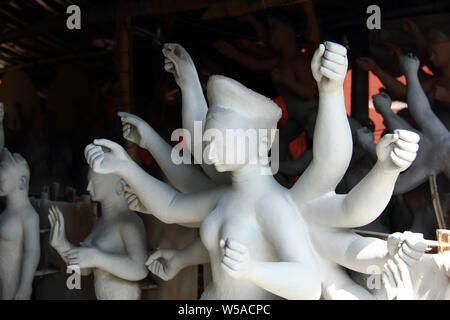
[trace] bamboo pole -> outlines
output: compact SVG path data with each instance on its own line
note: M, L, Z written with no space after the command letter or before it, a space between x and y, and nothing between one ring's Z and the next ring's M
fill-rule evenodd
M436 179L436 174L435 176L434 174L429 176L429 182L432 200L433 206L437 221L439 229L446 229L446 225L440 201L437 184Z
M132 114L131 77L132 79L131 70L131 42L130 35L131 17L118 15L116 21L117 58L116 66L118 83L118 94L121 110ZM127 141L125 142L125 148L133 160L138 161L138 151L136 145ZM119 8L124 5L124 0L119 0L117 3Z
M439 253L450 250L450 243L449 243L445 241L441 241L438 237L438 241L425 239L425 241L427 245L427 250L425 251L436 251ZM376 232L363 230L352 229L352 231L364 237L371 237L381 239L386 241L389 235L390 234L386 233ZM447 232L447 238L448 236L448 230L443 230Z

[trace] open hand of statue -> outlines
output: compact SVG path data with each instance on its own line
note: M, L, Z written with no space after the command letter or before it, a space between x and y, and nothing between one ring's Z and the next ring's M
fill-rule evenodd
M416 265L421 259L425 253L427 246L426 242L421 233L414 233L409 231L405 231L404 233L397 232L390 235L387 240L387 244L389 253L392 257L397 256L402 260L410 267Z
M312 73L318 85L319 91L326 92L332 92L342 88L347 71L348 60L347 59L347 49L342 45L327 41L323 44L320 44L319 48L316 50L312 59L311 66Z
M362 127L358 129L357 128L356 135L357 139L360 144L363 145L369 145L374 143L374 135L372 131L366 127Z
M106 174L115 173L119 171L126 162L132 161L132 160L122 146L116 143L106 139L97 139L92 142L94 143L87 145L84 151L85 157L90 167L97 173L102 174ZM104 151L103 147L108 149L111 151Z
M403 55L399 57L399 64L402 71L405 75L409 73L417 73L419 69L420 65L420 61L419 58L410 53L406 54L408 55Z
M52 247L59 252L64 252L70 248L70 244L66 237L65 227L63 214L58 207L52 206L49 210L48 216L50 223L50 231L49 242Z
M96 248L92 247L78 247L69 250L63 253L67 260L67 264L70 266L77 266L81 269L86 268L92 268L96 267L95 262L98 257L99 252Z
M124 193L124 194L128 204L128 206L130 210L144 213L149 213L148 209L144 206L140 200L134 192L134 191L130 186L126 185L125 184Z
M377 113L382 114L383 112L391 109L392 101L390 97L387 93L383 92L381 92L377 94L372 96L373 100L374 107L377 112Z
M235 279L240 280L245 280L249 278L251 272L252 266L251 258L247 247L240 243L230 238L225 239L227 240L220 240L219 245L222 249L224 255L221 264L222 268L226 271L229 276Z
M388 300L410 300L414 299L414 291L411 279L409 270L405 262L398 257L399 256L394 256L393 259L388 260L385 266L383 273L381 274L384 287L385 287Z
M376 147L376 151L379 163L380 163L384 170L392 172L393 171L397 171L401 172L407 169L415 159L419 148L419 144L420 137L416 133L406 130L395 130L393 134L386 134L381 138Z
M164 68L167 72L172 73L179 87L181 88L193 82L192 81L197 75L194 63L187 51L180 45L175 43L166 43L163 48L162 52L165 58L164 63L165 63Z
M156 275L163 280L166 281L173 279L179 272L183 268L178 258L178 250L174 249L159 249L150 255L148 259L145 263L149 271Z
M139 117L135 115L125 112L118 112L119 117L121 118L123 134L124 138L138 145L143 148L145 148L145 137L149 129L149 125L143 120Z

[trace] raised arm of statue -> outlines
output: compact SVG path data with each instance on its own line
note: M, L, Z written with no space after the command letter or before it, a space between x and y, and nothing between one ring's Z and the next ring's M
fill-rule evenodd
M406 78L407 84L407 94L408 108L415 120L422 130L425 135L432 137L439 137L448 133L447 129L445 126L434 113L431 108L429 101L420 83L418 76L418 72L420 65L419 59L411 54L405 56L401 56L399 59L400 66Z
M171 157L172 151L172 147L163 139L159 135L153 128L140 118L134 115L124 112L119 112L123 127L123 137L128 140L137 144L143 148L147 149L152 155L172 185L179 191L183 193L190 193L208 189L215 186L214 182L203 173L197 166L189 164L175 164Z
M405 120L401 117L394 113L391 108L392 103L391 99L387 93L382 92L372 96L375 110L382 116L385 124L387 128L391 131L398 129L407 130L414 132L420 135L419 131L415 129Z
M384 264L396 254L402 259L411 267L418 263L422 257L427 247L422 234L409 232L399 233L390 234L387 241L375 238L367 237L363 237L350 230L330 229L320 228L318 232L313 235L314 243L323 256L337 264L352 270L362 273L379 273L383 271Z
M221 195L222 191L220 187L193 194L181 194L165 183L151 176L136 164L119 144L105 139L98 139L85 148L85 156L90 167L96 172L100 174L104 174L113 173L123 178L134 191L145 207L160 220L166 223L200 223L215 207ZM101 148L107 148L111 152L106 152Z
M314 253L305 224L298 212L294 209L290 202L275 201L271 197L267 197L261 204L261 216L260 225L269 239L278 254L280 261L275 262L253 260L247 247L232 238L222 239L219 244L224 251L224 256L221 264L223 269L234 279L249 281L274 294L287 299L318 299L321 294L321 278ZM283 212L282 217L274 214L276 212Z
M387 134L380 140L377 146L377 152L378 160L370 172L346 195L337 195L334 193L329 193L300 207L308 221L314 224L330 227L347 228L351 228L363 226L375 220L381 213L388 203L392 195L395 183L400 172L406 170L415 159L418 148L419 136L412 132L401 130L396 130L394 134Z
M32 292L32 284L35 272L39 263L40 255L39 225L39 218L36 212L30 208L31 210L22 213L23 215L23 232L24 238L23 247L22 268L20 276L20 283L14 298L16 300L29 300Z
M183 249L160 249L151 254L145 264L152 273L165 281L173 279L181 270L187 267L200 264L209 263L210 261L209 253L199 237Z
M145 231L142 224L141 226L130 219L121 224L120 231L125 247L126 254L117 254L101 250L98 248L90 246L82 246L70 249L65 254L69 265L78 265L81 269L92 268L97 268L108 272L122 279L132 281L137 281L146 277L148 272L144 264L147 253L145 245Z
M344 98L343 85L347 70L347 53L346 48L338 44L330 42L325 42L316 50L311 63L312 72L319 89L319 109L314 132L313 147L313 160L296 184L290 191L293 199L296 203L303 203L329 192L333 192L347 170L352 154L352 136L346 113Z
M189 145L187 146L196 161L200 163L205 173L216 183L226 183L230 182L229 174L217 172L212 165L208 165L202 160L204 146L202 141L203 131L205 124L208 108L194 63L187 51L183 47L178 44L172 43L164 45L163 53L165 57L165 70L173 74L177 83L181 89L182 97L182 124L184 129L188 130L191 137ZM198 124L198 128L196 131L196 124Z

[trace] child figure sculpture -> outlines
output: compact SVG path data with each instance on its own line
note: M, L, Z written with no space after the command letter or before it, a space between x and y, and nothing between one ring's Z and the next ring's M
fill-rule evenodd
M92 199L101 203L102 215L95 223L91 232L79 248L70 243L66 237L64 219L60 210L56 207L50 208L49 217L51 226L50 243L69 266L77 266L81 271L81 275L87 275L94 271L95 294L99 300L140 300L141 292L138 281L146 277L148 272L145 267L144 263L147 253L145 230L142 220L134 213L129 211L124 195L124 185L120 177L113 175L101 175L90 171L88 189Z

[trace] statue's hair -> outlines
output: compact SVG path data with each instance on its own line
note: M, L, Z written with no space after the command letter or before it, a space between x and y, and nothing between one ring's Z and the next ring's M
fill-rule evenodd
M269 127L275 127L282 114L281 109L270 99L246 87L237 81L227 77L218 75L214 75L209 78L207 86L207 95L210 106L218 106L224 109L231 110L251 119L259 119L269 124Z
M11 154L8 149L4 148L1 153L1 161L6 161L12 166L21 168L24 170L25 176L27 179L27 185L29 184L30 176L30 169L28 164L24 157L23 158L20 154L16 153Z
M24 170L26 173L27 180L29 180L30 176L30 168L25 158L19 154L17 153L13 153L13 157L17 166L20 166L24 168Z

